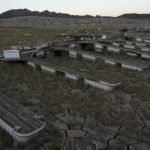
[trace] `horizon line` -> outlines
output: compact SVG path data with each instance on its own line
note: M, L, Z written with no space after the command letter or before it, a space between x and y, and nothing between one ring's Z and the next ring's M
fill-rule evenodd
M106 15L106 16L105 15L101 15L97 14L98 15L84 14L85 15L78 14L74 14L63 12L51 11L47 9L40 11L42 10L36 10L25 8L17 8L13 9L9 9L1 12L0 10L0 14L4 13L11 10L26 10L24 9L31 11L35 11L42 12L46 11L58 13L67 14L75 16L84 16L88 15L93 17L100 16L101 17L118 17L125 14L136 14L141 15L150 14L150 13L135 13L137 12L133 13L125 13L115 16Z

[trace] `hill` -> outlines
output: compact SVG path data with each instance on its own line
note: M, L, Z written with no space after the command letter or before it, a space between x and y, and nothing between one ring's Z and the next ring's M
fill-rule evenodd
M134 13L130 14L124 14L120 16L118 16L118 18L122 18L135 19L150 19L150 14L139 14Z
M72 15L64 13L49 12L48 10L42 11L43 12L35 11L31 11L27 9L11 9L13 10L9 10L1 14L0 15L0 19L5 19L17 17L32 16L48 17L59 18L94 18L94 16L88 15L81 16L77 15ZM96 16L99 18L100 18L100 16Z

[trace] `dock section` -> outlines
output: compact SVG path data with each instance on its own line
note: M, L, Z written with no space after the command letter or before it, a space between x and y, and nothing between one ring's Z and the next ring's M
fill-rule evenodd
M17 103L6 95L0 92L0 127L1 127L5 130L11 135L13 136L14 140L15 140L19 143L25 143L32 139L34 137L39 134L40 131L44 129L45 125L45 123L37 118L36 114L35 114Z

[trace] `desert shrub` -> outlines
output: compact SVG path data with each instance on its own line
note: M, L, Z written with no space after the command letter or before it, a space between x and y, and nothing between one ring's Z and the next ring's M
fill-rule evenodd
M10 135L5 131L1 128L0 129L0 149L3 150L6 148L10 148L13 144L13 139L11 135Z
M51 143L49 145L49 149L56 150L60 150L61 149L62 139L62 135L58 129L52 124L48 124L45 130L46 134L47 135L43 138L43 142L46 143Z

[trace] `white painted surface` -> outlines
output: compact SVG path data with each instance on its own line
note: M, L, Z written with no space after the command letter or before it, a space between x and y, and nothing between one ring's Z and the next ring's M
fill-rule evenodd
M23 46L23 49L28 50L32 49L32 47L30 46Z
M18 50L6 50L4 51L3 52L4 58L7 59L20 59L21 58L20 53L20 51Z
M82 41L86 39L83 37L80 38L81 42Z
M31 62L28 62L26 63L32 67L36 68L36 65L35 64Z
M74 58L76 59L77 57L77 52L69 50L69 57Z
M142 38L136 38L136 41L141 42L142 40Z
M45 54L44 51L38 51L36 54L36 56L40 56Z
M67 39L70 39L70 36L66 36Z
M20 143L26 143L27 142L36 135L37 135L37 133L43 129L44 129L45 125L45 124L44 122L43 126L40 126L42 127L32 132L24 134L19 133L15 131L14 130L14 129L1 119L0 120L0 126L5 130L11 135L12 135L15 140L16 140Z
M51 72L52 73L56 73L56 70L50 67L41 65L41 69L45 71Z
M115 42L113 42L112 45L115 46L119 47L121 45L119 43Z
M76 44L76 47L80 47L80 44Z
M0 126L5 130L11 135L13 135L13 131L14 132L12 128L6 123L1 119L0 120Z
M44 129L46 124L44 122L43 125L39 128L38 129L33 131L29 133L23 134L16 132L15 137L14 137L18 142L22 143L26 143L27 142L35 136L42 130Z
M70 79L77 80L80 79L76 76L68 73L65 73L65 77L69 78Z
M95 87L102 89L106 91L110 91L114 88L112 87L107 84L101 83L103 82L98 82L86 79L84 79L85 84Z
M103 45L99 44L100 43L95 43L95 50L96 52L100 52L101 54L103 47Z
M141 50L146 52L150 52L150 48L148 48L144 47L146 48L141 48Z
M119 53L120 51L120 49L113 47L108 46L107 49L107 50L112 52Z
M105 60L105 63L108 64L115 66L116 64L116 62L109 60Z
M96 61L96 57L94 56L93 56L86 54L82 54L82 56L84 60L88 60L94 62Z
M71 48L75 48L76 45L73 43L72 45L71 43L69 47Z
M69 54L74 55L76 56L77 54L77 52L69 50Z
M122 66L122 68L130 69L130 70L143 71L143 69L139 67L135 66L133 66L125 64L120 65Z
M144 42L149 43L150 43L150 40L144 40Z
M124 48L135 49L135 46L127 44L124 44Z
M37 45L36 50L41 50L48 47L48 44L43 44L38 46Z
M96 48L95 51L96 52L97 52L101 53L102 51L102 49L100 49Z
M107 39L107 35L102 35L102 39Z
M137 54L129 52L127 52L127 54L128 56L137 57Z
M95 44L95 48L103 49L103 45L96 43Z
M144 43L136 43L137 46L141 46L145 47L147 45Z
M150 59L150 55L146 54L142 54L141 57L145 59Z

